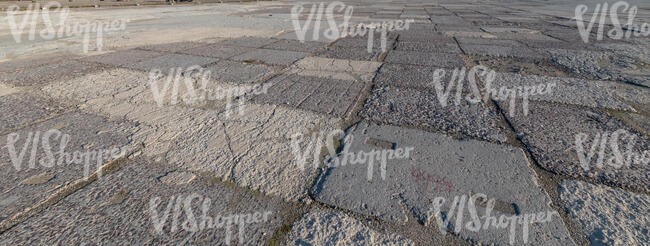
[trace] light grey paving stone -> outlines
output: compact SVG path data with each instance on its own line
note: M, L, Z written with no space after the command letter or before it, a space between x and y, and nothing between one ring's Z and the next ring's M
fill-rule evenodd
M314 35L315 29L309 29L305 31L304 37L299 37L297 33L293 31L282 34L275 37L276 39L303 40L301 41L312 42L320 42L324 44L331 42L336 40L336 38L332 39L324 35L324 30L327 30L327 27L318 30L316 38Z
M285 39L281 39L273 43L263 46L263 48L269 49L293 51L311 53L315 52L319 49L323 48L325 45L324 43L311 41L306 41L302 43L300 41L296 40Z
M99 180L68 196L54 205L3 233L0 243L13 245L54 243L70 245L76 244L215 244L224 245L228 244L255 245L263 244L271 238L275 230L280 228L285 215L283 211L286 206L278 199L255 195L238 188L207 178L197 178L187 183L175 184L160 181L167 175L174 172L176 168L137 159L129 162L115 172ZM234 223L234 216L251 220ZM160 222L160 232L157 231L155 222ZM190 231L196 222L196 231Z
M564 180L559 189L560 196L573 220L577 221L581 226L582 231L592 245L642 245L650 240L648 229L648 224L650 224L650 220L647 215L650 204L650 197L646 195L629 192L616 188L612 188L605 186L592 184L580 181L568 180Z
M634 58L646 64L650 64L650 53L649 49L650 45L650 42L644 42L633 38L632 43L598 43L594 45L609 50L610 50L619 54L623 54L626 56Z
M361 61L347 60L326 58L316 57L307 57L295 63L297 68L303 70L323 71L340 72L346 72L354 74L364 74L373 73L383 64L379 62Z
M150 71L156 69L160 70L164 73L169 73L171 69L179 68L186 69L192 66L198 65L199 66L205 66L209 64L214 63L219 59L197 56L186 55L178 54L169 54L161 56L126 65L126 67L149 72Z
M338 40L331 46L335 47L354 48L365 49L367 50L368 46L369 38L367 35L360 37L345 37ZM371 41L371 45L373 50L382 50L382 40L378 32ZM397 35L392 32L387 34L387 36L385 40L385 44L386 50L391 49Z
M612 80L650 86L650 77L647 76L647 68L634 59L625 56L607 52L603 52L579 50L553 49L545 49L541 51L548 53L554 62L565 67L574 73L605 80Z
M127 50L121 50L99 55L85 57L80 60L90 62L94 62L103 64L116 66L120 66L128 64L135 63L148 59L163 55L163 53L152 51L133 49Z
M0 83L16 86L36 86L43 85L57 81L69 79L100 70L101 67L73 60L68 60L44 65L36 67L32 67L12 72L6 72L0 73Z
M257 61L261 62L265 64L274 65L289 65L298 60L303 58L308 55L308 53L300 52L289 51L285 51L266 49L254 49L233 57L231 59L239 61Z
M0 217L5 219L45 199L63 185L86 177L96 171L99 166L118 157L120 151L132 148L130 138L131 132L135 130L134 125L126 122L117 122L109 121L104 117L82 113L68 113L34 125L0 136L0 144L2 148L0 154L0 165L4 170L0 176L0 184L4 188L0 194L1 200L13 197L12 202L0 208ZM116 156L110 152L117 147Z
M31 124L40 119L63 112L66 108L62 105L51 100L46 99L26 93L19 93L2 96L0 98L0 103L2 106L0 109L0 133L26 124Z
M198 42L177 42L175 43L159 44L151 45L147 45L139 47L138 48L140 49L156 51L161 52L179 52L181 51L199 47L208 45L208 43Z
M439 25L435 27L438 32L457 31L476 32L481 30L480 28L472 25Z
M368 227L362 223L343 213L333 210L316 209L311 211L294 224L288 236L287 245L361 245L370 243L381 245L415 245L413 241L392 233L384 233L378 232Z
M451 38L432 31L427 32L407 31L398 32L399 36L398 40L401 42L424 42L440 44L441 43L454 43L454 40Z
M466 94L462 94L458 104L456 104L456 93L451 93L443 105L435 93L418 91L418 90L387 86L374 88L360 115L367 119L402 126L418 127L426 130L439 131L495 141L505 141L504 128L498 124L499 118L496 112L482 103L472 104L465 100Z
M466 45L490 45L494 46L515 47L525 47L520 42L513 40L496 39L488 38L470 38L464 37L462 38L456 38L456 39L461 46L462 47Z
M217 81L231 83L239 84L256 83L265 76L270 74L276 71L277 68L261 64L255 64L224 60L223 60L216 64L208 67L206 69L211 71L211 78Z
M587 177L604 182L646 191L650 190L650 166L647 165L648 159L637 162L635 157L631 158L630 163L616 168L616 163L611 163L616 153L611 146L617 146L624 162L629 157L628 144L633 144L630 140L630 133L635 136L634 144L631 149L631 154L642 156L645 150L650 149L650 140L620 120L601 110L569 105L552 104L543 102L530 102L528 116L517 110L514 115L505 114L521 140L526 145L541 167L552 172L572 177ZM599 144L594 144L597 135L600 143L604 134L607 134L607 140L601 149ZM617 145L613 144L611 135L618 130L619 134ZM576 139L583 134L587 135L582 144L576 144ZM504 109L509 108L506 101L498 101L499 106ZM593 147L592 158L588 161L588 156ZM602 168L598 163L601 158ZM582 162L580 156L585 160Z
M491 87L498 90L503 87L510 89L516 88L535 87L534 91L539 95L529 96L529 100L535 100L560 103L578 105L590 107L605 108L620 110L635 111L632 107L616 99L612 91L598 86L598 85L606 82L589 81L580 79L541 76L533 75L524 75L513 73L497 73ZM516 97L522 99L521 88ZM540 90L543 94L539 94Z
M476 55L487 56L506 57L527 58L536 59L540 59L544 58L544 56L530 49L522 47L509 47L489 45L471 45L461 45L462 50L467 54Z
M389 52L384 61L388 63L406 64L415 65L431 66L447 68L458 68L463 67L466 65L458 54L438 53L427 52L405 51L400 51L394 50Z
M182 53L197 56L206 56L220 58L225 59L229 58L233 56L239 55L252 49L248 47L230 46L218 44L211 44L213 45L204 46L186 50L180 52Z
M364 84L355 81L331 79L317 77L294 75L290 75L280 81L275 82L267 94L257 96L252 100L258 103L282 105L313 111L338 117L342 117L349 111L356 100Z
M449 229L455 228L456 210L450 212L451 202L455 196L483 193L487 195L487 199L494 198L506 204L516 204L519 214L555 212L549 207L550 200L541 188L537 186L534 172L530 169L528 161L521 149L474 140L460 141L443 135L398 127L374 124L362 121L347 134L343 148L349 153L355 153L387 150L368 143L368 139L375 139L392 143L395 150L400 149L413 148L408 157L386 159L384 179L381 175L381 163L378 158L370 171L368 161L360 163L343 165L344 151L328 161L328 169L319 178L311 190L315 199L333 206L395 222L404 223L408 217L413 217L428 226L436 227L435 217L427 216L429 210L433 208L432 201L437 197L444 197L446 201L442 206L443 213L451 217ZM561 219L555 214L550 222L536 224L529 227L528 243L542 243L552 245L569 245L573 244ZM459 233L462 238L470 238L485 243L508 244L510 230L494 228L475 232L463 228ZM516 244L523 244L523 234L520 226L514 235ZM466 205L462 213L464 218L463 227L470 219ZM504 210L494 210L492 215L514 215ZM479 215L485 215L485 209L477 205ZM339 164L335 166L334 161L339 159Z
M401 42L401 41L397 43L395 50L402 51L416 51L423 52L446 53L459 53L460 51L458 45L454 43L435 43L413 42Z
M373 47L372 52L368 52L366 47L340 47L328 47L321 51L316 54L316 56L326 58L343 59L347 60L368 61L377 61L379 58L379 56L382 52L380 47Z
M233 46L245 47L254 48L259 48L277 41L276 39L267 38L261 37L252 37L246 36L248 37L242 37L229 39L218 43L218 44L222 45Z
M8 72L25 69L38 67L49 64L60 62L66 60L77 58L77 55L68 54L63 55L36 56L28 58L11 60L0 63L0 72Z
M440 82L443 88L447 88L453 74L453 70L451 69L434 67L411 65L395 64L385 64L380 69L375 79L375 83L379 85L387 85L405 88L412 88L435 93L435 86L433 82L433 77L437 70L441 70L445 72L444 77ZM462 87L461 87L463 91L470 91L469 83L465 80ZM450 90L455 91L457 90L456 84Z

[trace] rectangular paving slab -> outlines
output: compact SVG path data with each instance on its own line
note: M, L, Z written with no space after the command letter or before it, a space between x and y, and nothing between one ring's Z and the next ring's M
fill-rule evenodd
M100 70L102 67L88 63L72 60L68 60L60 62L27 68L13 72L6 72L0 73L0 83L17 86L36 86L43 85L57 81L69 79Z
M629 134L633 134L637 137L631 149L632 153L642 154L646 150L650 149L650 141L636 130L628 126L622 121L601 110L576 106L555 104L540 102L531 102L529 106L529 113L526 117L520 112L512 116L506 114L506 116L523 142L531 152L541 167L552 172L572 177L585 177L632 188L646 191L650 190L650 168L647 164L637 163L632 159L629 166L627 164L619 167L610 160L616 153L611 149L612 143L612 134L618 131L625 131L626 134L619 134L617 146L625 161L628 157ZM575 144L579 134L585 136L581 144ZM597 140L603 144L593 144ZM508 107L499 102L502 108ZM602 141L605 134L608 140ZM602 167L597 166L600 161ZM592 156L588 158L590 151Z
M331 115L338 117L343 117L350 109L352 105L356 100L364 84L354 81L295 75L290 75L281 80L273 83L273 87L270 88L268 93L254 98L255 102L264 104L264 103L280 105L284 105Z
M241 37L229 39L219 42L217 43L221 45L234 46L244 47L255 48L259 48L277 41L276 39L267 38L261 37L251 37L247 36L245 37Z
M180 53L187 54L197 56L204 56L220 58L225 59L238 55L239 55L254 48L236 46L232 46L219 44L210 44L212 45L203 46L182 51Z
M402 126L409 126L432 131L439 131L451 134L478 138L495 141L505 141L504 128L498 123L500 119L497 113L485 104L480 103L472 104L462 98L457 105L455 93L451 93L443 105L434 93L389 86L380 86L373 90L362 111L361 116L370 120Z
M545 57L543 55L532 50L524 47L509 47L489 45L479 45L471 44L467 45L461 44L461 48L466 54L475 55L487 56L506 57L527 58L536 59L541 59Z
M301 43L301 42L297 40L285 39L281 39L273 43L263 46L263 48L269 49L280 50L293 51L311 53L315 52L319 49L324 48L325 44L321 42L307 41Z
M451 218L448 228L454 231L458 214L450 209L454 196L482 193L505 204L516 204L519 214L535 213L553 211L549 206L550 200L541 188L537 186L535 174L530 168L529 163L521 149L472 140L459 141L443 135L398 127L381 125L363 121L350 130L345 139L342 151L327 163L329 168L320 177L311 190L315 199L330 205L390 221L405 223L407 219L416 219L428 226L437 227L436 219L428 213L433 207L432 202L436 197L443 197L448 201L441 205L443 213ZM528 243L540 243L554 245L569 245L573 244L562 221L557 215L549 222L529 226ZM368 158L360 159L357 153L387 150L368 143L368 139L377 139L393 143L395 150L400 149L413 148L408 157L396 158L386 158L384 179L380 174L382 169L382 161L369 162ZM462 238L470 238L485 243L508 244L510 230L491 228L474 232L466 229L464 224L471 220L468 211L464 209L462 213L465 220L461 221L463 229L458 232ZM522 229L519 225L515 233L515 243L523 243ZM492 215L513 215L495 209ZM478 215L485 215L484 209L477 205ZM346 153L354 153L357 157L345 157ZM344 166L343 158L349 159ZM356 163L350 162L351 158L355 158ZM370 181L367 175L372 175Z
M443 43L417 42L413 42L399 41L396 46L395 50L402 51L418 51L423 52L444 53L459 53L460 49L456 43Z
M8 131L14 128L29 124L32 124L39 119L43 119L56 114L61 113L66 109L66 107L56 102L28 93L18 93L2 96L0 96L0 103L2 107L0 110L0 132Z
M255 61L270 65L282 65L286 66L291 64L297 60L301 59L308 55L308 53L291 51L287 51L267 49L253 49L242 54L235 56L230 59L240 61L245 61L250 62Z
M403 51L393 50L389 52L384 61L388 63L406 64L415 65L431 66L449 68L458 68L466 66L465 65L459 54L437 53L429 52Z
M117 152L114 158L111 152L114 148L126 150L131 147L129 137L134 126L128 123L108 121L106 117L76 112L62 115L40 123L0 136L0 146L3 146L0 153L0 165L5 171L0 174L0 183L3 188L0 201L11 198L11 202L3 206L0 213L0 217L5 219L45 199L63 185L85 177L91 174L107 161L117 158Z
M163 55L163 53L153 51L134 49L130 49L128 50L124 50L116 51L104 54L85 57L80 60L84 60L83 61L100 63L105 65L120 66L128 64L135 63L148 59Z
M347 60L368 61L378 61L380 55L382 52L380 47L374 47L369 53L366 47L349 47L338 46L334 47L328 47L316 53L316 56L326 58L343 59Z
M209 64L215 63L220 60L214 58L177 54L169 54L161 56L126 65L126 67L149 72L154 69L158 69L165 73L169 73L170 69L175 68L179 68L186 69L192 66L198 65L199 66L205 66Z
M17 225L4 233L0 243L13 245L55 243L70 245L89 243L94 244L116 243L121 244L205 244L216 243L221 245L232 244L265 244L281 226L285 215L285 206L280 200L252 194L242 189L191 173L183 172L162 164L154 164L140 159L130 161L119 170L95 182L72 194L40 213Z
M175 43L157 44L153 45L149 45L138 47L140 49L150 50L154 51L165 52L169 53L170 52L179 52L185 50L194 48L208 45L208 43L198 42L177 42Z
M584 234L592 245L599 244L605 245L622 244L632 245L636 244L641 245L647 242L650 238L647 232L647 227L650 222L647 216L638 216L643 214L647 214L647 208L650 207L650 196L643 194L639 194L616 188L579 181L573 180L564 180L559 189L560 198L564 201L566 208L571 216L571 218L579 223Z

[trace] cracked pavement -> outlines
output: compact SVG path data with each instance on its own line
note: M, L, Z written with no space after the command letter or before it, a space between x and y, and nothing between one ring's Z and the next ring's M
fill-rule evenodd
M123 30L104 32L99 50L96 35L92 34L85 54L83 36L29 39L30 25L17 33L9 18L32 18L28 11L1 13L0 30L0 167L0 245L512 245L648 245L650 235L650 36L598 39L598 24L586 35L592 39L585 43L575 19L576 1L344 1L320 22L310 22L309 10L317 11L320 2L282 1L224 3L190 2L110 8L70 8L70 17L89 21L129 20ZM384 39L376 29L373 36L332 36L328 17L340 24L347 20L351 26L409 19L408 29L387 31ZM650 4L639 1L627 2L638 9L634 23L650 23ZM586 1L588 22L598 1ZM38 16L34 30L46 29L47 23ZM302 41L294 24L307 25ZM292 17L295 6L303 6L302 14ZM355 9L345 17L344 8Z

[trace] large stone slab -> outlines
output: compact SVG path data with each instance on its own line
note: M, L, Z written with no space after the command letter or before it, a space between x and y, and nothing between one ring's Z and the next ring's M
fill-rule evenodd
M650 207L650 197L646 195L629 192L616 188L611 188L606 186L571 180L565 180L559 188L559 194L573 220L577 221L581 226L582 231L592 245L642 245L650 240L648 232L649 217L643 215L648 213L647 208Z
M61 80L69 79L100 70L101 68L97 66L73 60L68 60L59 62L33 67L11 72L6 72L0 73L0 83L17 86L37 86L46 84Z
M245 36L247 37L242 37L229 39L219 42L220 45L235 46L254 48L259 48L277 41L276 39L267 38L261 37L257 37Z
M418 51L423 52L444 53L459 53L460 50L457 44L453 43L439 43L411 42L399 41L396 46L395 50L402 51Z
M360 115L367 119L402 126L410 126L432 131L438 131L456 135L478 138L495 141L505 141L504 129L499 123L499 116L493 109L482 103L472 104L460 97L457 105L455 93L450 93L444 106L434 93L389 86L380 86L373 90Z
M259 83L265 77L275 72L278 68L262 64L257 64L238 62L234 61L222 60L215 64L206 68L206 69L211 71L211 79L221 82L237 84L244 84Z
M0 110L0 132L4 132L14 128L33 123L38 120L64 111L65 107L51 100L46 99L27 93L17 93L0 97L0 103L2 107Z
M265 64L272 65L289 65L300 59L301 59L308 55L308 53L291 51L286 51L267 49L254 49L244 53L231 58L231 59L239 61L257 61Z
M405 88L411 88L425 90L434 93L434 88L433 77L435 72L440 69L445 71L445 78L440 81L441 85L445 88L447 88L450 81L450 78L454 70L435 67L397 64L386 64L381 67L374 81L379 85L387 85ZM466 80L463 84L463 90L470 89ZM455 91L456 87L455 86L451 89Z
M30 68L34 68L49 64L60 62L67 59L73 59L78 57L71 55L50 55L48 56L37 56L21 59L16 59L0 63L0 72L8 72Z
M384 61L387 63L407 64L414 65L419 65L440 67L447 68L459 68L465 66L464 62L458 54L439 53L425 52L409 51L405 51L392 50L388 54Z
M635 111L632 107L616 99L613 92L604 88L600 88L598 85L605 82L600 83L579 79L530 75L523 75L512 73L498 73L492 83L492 88L500 89L502 87L513 89L513 88L536 87L535 91L537 95L529 96L529 100L535 100L578 105L590 107L605 108L620 110ZM522 98L521 93L518 92L517 98ZM537 94L541 90L545 94ZM549 87L550 84L555 86Z
M0 154L0 165L4 170L0 176L0 186L5 187L0 195L0 200L7 201L0 210L0 217L5 219L45 199L63 185L87 177L98 169L103 164L118 157L118 151L115 156L110 152L115 148L126 151L132 147L130 136L135 129L133 124L125 122L114 122L100 116L76 112L62 115L34 125L0 136L0 144L3 148ZM58 130L59 132L46 135L48 130ZM65 134L69 135L67 144L63 139ZM101 151L101 157L96 153ZM61 148L65 154L61 155ZM88 155L93 150L94 154ZM11 144L12 140L16 142Z
M159 44L151 45L147 45L137 48L142 49L155 51L162 52L179 52L185 50L199 47L208 45L208 43L198 42L178 42L174 43Z
M80 59L84 61L100 63L105 65L120 66L128 64L135 63L148 59L163 55L163 53L153 51L134 49L127 50L121 50L99 55L90 56Z
M169 73L170 69L177 68L182 68L183 70L196 65L201 66L205 66L219 61L218 59L206 57L186 55L176 54L170 54L161 56L126 65L127 67L139 70L148 71L146 72L156 69L160 70L164 73Z
M593 144L597 134L601 136L607 133L609 140L614 132L620 129L636 135L636 142L632 149L634 153L641 154L650 147L650 141L636 130L628 126L624 122L601 110L568 105L553 104L542 102L530 102L528 117L517 111L513 116L505 114L509 121L522 141L531 152L541 167L552 172L573 177L587 177L605 182L647 191L650 190L650 168L647 164L631 162L630 166L625 165L618 168L607 164L609 159L614 156L614 152L611 148L611 141L606 141L604 145L602 160L603 167L596 166L602 149ZM587 136L582 146L584 152L581 153L583 157L589 153L593 145L595 150L589 163L581 163L576 138L578 134L586 134ZM621 135L618 140L619 152L627 159L628 140L627 135ZM508 107L500 101L499 103L502 108Z
M507 206L516 206L518 214L535 213L553 211L549 205L550 199L536 183L536 177L521 149L472 140L459 141L443 135L398 127L374 124L363 121L349 131L344 142L343 149L348 148L348 153L355 153L387 150L372 143L377 141L392 143L392 149L414 148L407 158L386 159L385 178L381 177L380 161L375 161L371 180L367 177L370 171L368 162L335 166L331 165L320 177L311 191L316 199L333 206L395 222L404 223L410 218L414 218L428 226L437 226L435 218L427 215L428 211L433 208L432 201L437 197L444 197L447 202L442 205L443 213L452 217L449 228L454 227L456 217L450 209L451 203L455 196L480 193L486 194L488 199L495 198ZM528 242L556 245L573 244L559 216L554 216L550 222L536 224L530 227ZM461 237L474 239L485 243L508 244L509 229L491 229L474 232L464 229L459 232ZM521 228L516 228L515 244L523 243ZM331 164L335 160L342 160L345 152L341 152L327 163ZM507 210L494 210L497 215L513 215ZM480 216L485 215L484 208L476 206ZM465 222L469 220L469 211L463 210Z
M465 45L461 44L461 48L466 54L486 56L507 57L527 58L534 59L540 59L544 58L544 56L530 49L522 47L509 47L489 45L479 45L473 44Z
M347 60L368 61L378 61L380 54L382 53L381 48L377 47L371 48L373 49L369 53L366 47L351 47L336 46L332 47L328 47L318 52L315 56L326 58L343 59Z
M551 49L544 49L544 51L552 58L553 62L565 67L575 73L594 78L605 80L611 80L634 83L641 85L650 86L650 79L647 75L647 65L642 64L638 61L626 56L608 52L604 52L581 50Z
M325 44L320 42L310 41L301 42L298 40L285 39L281 39L273 43L263 46L263 48L270 49L279 50L283 50L301 52L312 53L317 51L325 46Z
M280 200L256 195L220 182L193 174L180 172L176 168L161 164L154 164L140 159L136 159L126 164L119 170L95 182L72 194L38 214L17 225L4 233L0 243L13 245L51 243L73 245L88 243L93 244L212 244L265 244L282 225L285 206ZM188 231L194 223L182 224L189 219L190 212L198 228L194 232ZM243 217L249 221L234 222L234 215ZM208 227L202 219L210 216L212 226ZM160 220L161 226L160 233L156 229L154 222ZM191 179L168 178L180 174ZM187 197L195 196L185 206ZM171 200L175 205L169 205Z
M317 112L332 115L338 117L342 117L349 112L352 106L357 99L363 84L355 81L323 78L322 77L304 76L292 74L279 79L274 79L273 85L266 94L255 97L253 101L264 104L264 103L288 106Z
M205 56L226 59L234 56L239 55L254 48L236 46L232 46L217 44L210 44L212 45L203 46L182 51L180 52L182 53L197 56Z
M316 209L311 211L294 224L288 236L287 245L301 245L306 244L311 245L316 244L339 245L357 245L369 243L384 245L415 245L413 241L393 233L384 233L378 232L349 216L343 213L333 210Z

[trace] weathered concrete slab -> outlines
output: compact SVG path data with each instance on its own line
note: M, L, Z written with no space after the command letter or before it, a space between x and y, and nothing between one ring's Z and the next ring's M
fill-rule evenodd
M4 62L0 63L0 72L8 72L30 68L37 67L49 64L60 62L67 59L73 59L78 57L74 55L67 54L65 55L57 55L41 56L33 57L22 59L17 59Z
M405 42L399 41L396 46L395 50L402 51L418 51L422 52L443 53L459 53L460 50L457 44L453 43L435 43L413 42Z
M387 85L405 88L411 88L429 91L435 94L433 80L434 74L437 70L441 69L445 71L445 78L440 81L441 85L445 88L447 88L450 81L450 77L453 72L451 69L446 69L434 67L412 65L394 64L386 64L381 67L374 81L379 85ZM469 85L465 82L462 89L468 89ZM454 86L452 90L455 91L456 87Z
M545 49L544 51L552 58L553 62L565 67L574 73L592 77L604 80L612 80L624 82L628 82L648 86L650 86L650 79L646 75L647 68L635 60L628 57L607 52L588 51L582 50L550 49Z
M254 98L255 102L263 104L267 103L269 104L284 105L331 115L338 117L342 117L349 111L356 100L359 94L363 84L359 82L344 80L329 79L318 77L312 77L296 75L290 75L272 84L274 84L265 95L260 95Z
M208 45L208 43L200 42L174 42L176 43L159 44L153 45L149 45L138 47L140 49L156 51L161 52L179 52L181 51L199 47Z
M599 138L606 133L610 140L613 133L620 129L636 136L635 144L632 148L633 153L641 154L650 147L650 141L634 129L629 127L622 121L601 110L566 105L552 104L541 102L530 102L528 116L524 116L522 112L518 110L512 118L509 114L505 114L518 135L542 167L552 172L573 177L587 177L601 181L642 190L650 190L650 183L648 178L650 174L650 167L646 164L635 164L631 162L629 166L625 165L618 168L608 164L615 151L611 150L612 141L607 141L603 145L601 157L601 148L593 144L597 134ZM627 159L627 143L629 143L628 135L620 134L618 144L620 153ZM582 145L575 144L578 133L587 135ZM594 152L591 160L587 162L587 156L593 147ZM498 102L501 108L507 109L507 105ZM580 161L580 155L585 159L584 163ZM602 167L597 166L600 158ZM581 145L583 151L578 151Z
M134 49L127 50L122 50L99 55L90 56L80 59L87 62L92 62L115 66L120 66L128 64L135 63L148 59L164 55L162 53L153 51Z
M466 66L458 54L436 53L428 52L400 51L394 50L389 52L385 60L386 63L408 64L413 65L419 65L440 67L447 68L458 68Z
M206 69L211 71L212 77L214 80L222 82L240 84L254 83L259 82L260 79L276 71L277 68L261 64L255 64L238 62L234 61L222 60L216 64L208 67Z
M343 59L347 60L368 61L377 61L379 58L379 56L382 52L379 47L373 47L372 52L368 52L366 47L343 47L339 46L337 47L328 47L322 50L316 54L316 56L326 58Z
M308 53L302 52L286 51L267 49L255 49L236 56L231 59L241 61L256 61L271 65L289 65L298 60L303 58L308 55Z
M0 132L4 132L14 128L28 124L32 124L36 121L62 112L66 109L65 106L59 104L53 101L27 93L18 93L2 96L0 98L0 104L3 106L0 110Z
M35 86L44 85L56 81L69 79L100 70L101 68L98 66L73 60L69 60L67 61L57 62L45 65L32 67L12 72L6 72L0 73L0 83L17 86Z
M311 53L315 52L319 49L323 48L325 46L324 43L311 41L306 41L302 43L300 41L296 40L285 39L281 39L273 43L264 46L262 47L268 49L281 50L301 52Z
M369 242L382 245L415 245L413 241L393 233L387 234L378 232L366 226L362 223L347 215L338 211L317 209L311 211L305 215L294 225L289 233L287 241L287 245L316 244L323 244L340 245L338 244L351 245L364 244Z
M184 243L199 244L265 244L282 225L285 205L280 200L251 194L245 191L214 180L198 177L187 183L171 183L160 180L174 172L175 168L138 159L130 162L116 172L105 177L70 195L48 209L5 232L0 240L2 244L41 244L45 243L78 244L88 243L95 244L111 243L126 244L180 244ZM234 215L251 219L247 221L234 223ZM160 221L161 227L160 234L156 229L154 221ZM203 219L210 217L212 225L208 227ZM195 232L189 231L195 222L197 228ZM185 206L186 197L192 197L190 201ZM191 212L193 219L188 218ZM171 200L175 204L169 206Z
M443 204L442 209L446 215L454 217L450 221L450 229L454 226L457 215L452 215L456 211L450 211L451 201L456 196L481 193L508 204L516 204L520 214L554 211L549 207L550 199L536 183L536 178L522 150L474 140L459 141L443 135L392 126L384 126L362 121L349 132L342 148L348 148L348 153L369 152L382 149L368 143L367 138L394 143L394 149L414 148L411 154L406 158L387 159L384 180L380 174L380 162L376 161L372 173L372 179L368 181L369 169L367 162L329 167L312 189L315 198L328 204L386 220L404 223L409 217L424 222L428 226L437 226L434 217L428 217L427 212L433 208L432 201L437 197L444 197L447 202ZM560 218L555 216L550 222L537 224L529 227L528 243L536 242L557 245L573 244ZM470 238L486 243L508 244L508 230L492 228L475 232L464 229L459 234L464 238ZM523 243L521 229L517 228L515 243ZM469 212L463 211L465 221L469 221ZM477 207L480 215L485 215L484 209ZM434 179L428 181L425 177L433 175ZM498 211L492 211L499 215L508 213ZM334 157L340 161L344 154Z
M478 45L474 44L466 45L461 44L461 48L466 54L487 56L506 57L528 58L533 59L540 59L544 58L544 56L530 49L522 47L509 47L490 45Z
M0 165L4 170L0 176L0 184L5 188L0 194L1 200L11 200L2 206L0 217L6 219L17 213L42 201L62 186L90 175L106 162L117 158L121 150L127 151L131 143L129 137L135 126L126 122L112 122L101 116L81 113L68 113L34 125L0 136L0 144L3 148L0 154ZM111 152L114 147L118 149L114 158ZM58 130L59 132L45 133L50 130ZM69 135L65 143L64 134ZM86 155L94 150L94 154Z
M559 189L560 196L573 220L577 221L581 226L584 234L592 245L638 244L640 245L650 240L650 237L647 232L647 226L650 222L647 216L642 216L647 213L647 208L650 207L650 196L628 192L620 189L578 181L570 180L565 180Z
M259 37L253 37L247 36L249 37L244 37L228 39L218 43L219 45L236 46L254 48L259 48L277 41L276 39L267 38Z
M455 97L452 93L447 100L447 105L443 106L434 93L396 87L384 86L374 89L366 103L361 114L366 119L402 126L410 126L432 131L439 131L453 134L457 134L495 141L505 141L505 135L503 135L503 128L498 123L499 117L492 109L481 103L473 104L461 99L456 106Z
M535 86L534 92L538 95L533 95L529 96L529 100L535 100L578 105L590 107L605 108L620 110L635 111L632 107L616 99L612 91L598 87L599 83L580 79L541 76L533 75L522 75L514 73L498 73L492 83L492 88L498 89L502 87L511 88L523 88L526 86L531 87ZM518 98L522 98L521 93L518 92Z
M206 56L219 58L226 59L234 56L239 55L252 49L253 48L234 46L230 46L218 44L211 44L213 45L204 46L181 51L181 53L197 56Z
M165 73L169 73L170 69L175 68L179 68L186 69L194 65L205 66L209 64L214 63L218 61L218 59L206 57L186 55L176 54L169 54L161 56L126 65L126 67L149 72L154 69L158 69Z

